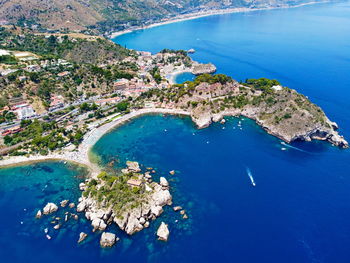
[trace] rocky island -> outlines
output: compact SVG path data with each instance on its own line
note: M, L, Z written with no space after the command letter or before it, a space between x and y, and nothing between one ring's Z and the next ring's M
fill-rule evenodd
M145 228L149 227L151 221L155 219L163 213L163 206L172 204L172 197L169 191L169 184L164 177L160 177L160 184L153 181L150 171L142 173L137 162L127 162L128 169L123 169L121 174L112 175L105 172L101 172L96 179L90 178L79 186L83 190L82 195L77 206L77 212L84 212L87 219L90 220L94 231L99 230L104 231L108 225L115 223L122 230L131 235Z

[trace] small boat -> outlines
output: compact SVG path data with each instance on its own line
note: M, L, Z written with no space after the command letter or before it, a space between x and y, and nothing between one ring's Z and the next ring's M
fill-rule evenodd
M253 177L251 172L249 168L246 169L246 170L249 177L251 181L251 183L255 188L256 184Z

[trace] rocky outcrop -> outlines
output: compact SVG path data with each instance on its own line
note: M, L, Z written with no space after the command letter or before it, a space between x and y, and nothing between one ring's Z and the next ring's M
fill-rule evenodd
M169 185L168 180L167 182L166 178L162 177L160 177L160 185L163 187L168 187Z
M169 233L168 225L163 222L162 222L157 231L158 240L164 241L168 241L169 236L170 232Z
M56 212L58 210L58 206L56 204L52 203L48 203L43 209L43 214L46 215Z
M206 64L202 64L200 63L194 62L191 69L192 73L192 74L197 75L206 74L210 74L215 73L217 69L216 69L215 65L214 65L210 63Z
M129 172L137 172L135 173L141 172L141 170L139 166L139 163L137 162L126 161L128 162L126 163L128 168Z
M35 217L36 219L40 219L42 217L42 213L41 210L38 210Z
M83 212L85 210L86 206L86 202L80 202L77 206L77 212Z
M119 239L114 233L104 232L103 232L101 236L100 243L101 247L112 247Z
M234 117L242 116L253 120L268 133L288 143L298 140L308 141L317 140L327 141L332 144L341 148L348 148L349 144L342 135L341 137L336 130L337 125L329 120L326 116L326 122L322 124L318 123L308 122L299 119L294 121L299 123L299 128L297 129L295 123L293 128L289 128L289 125L282 125L261 119L261 110L255 107L247 107L243 109L227 110L213 115L210 111L205 111L199 112L193 111L191 115L192 120L196 125L199 130L210 126L212 122L217 122L226 123L222 121L224 116L236 116ZM306 124L300 124L304 122Z
M132 175L127 174L123 176L129 179L129 176L138 176L138 180L145 182L140 186L139 191L143 191L142 198L139 202L133 203L126 203L124 208L117 210L113 208L115 204L109 203L108 205L103 201L99 201L92 196L85 197L84 195L79 198L79 203L77 206L77 212L85 212L85 217L92 222L93 231L106 229L108 225L115 223L118 227L129 235L133 235L135 233L140 231L144 228L149 226L149 221L153 220L162 214L164 205L172 205L172 197L169 191L169 183L164 176L160 178L160 183L152 182L152 180L144 175L139 173ZM128 162L128 170L139 171L139 165L134 162ZM98 189L102 188L104 184L102 180L94 186ZM89 185L89 180L87 180L86 185ZM126 184L124 187L132 187Z
M173 210L176 212L182 210L182 207L180 206L176 206L172 208L174 209Z
M86 233L82 232L79 234L78 244L79 243L80 243L84 241L88 235Z
M67 203L68 205L69 200L64 200L60 202L61 207L64 207L62 208L66 207Z
M182 112L186 115L190 115L193 121L199 129L208 127L213 122L218 122L225 123L224 116L243 116L253 120L270 134L279 138L289 143L296 140L322 140L327 141L336 146L343 148L349 147L348 143L337 131L338 125L328 119L322 109L313 103L306 97L294 90L278 85L278 81L265 79L251 80L244 84L239 83L229 77L222 74L212 76L210 75L203 76L192 82L187 82L170 88L155 95L147 100L157 101L162 109L174 109ZM161 100L159 98L167 98L169 94L172 94L171 99Z

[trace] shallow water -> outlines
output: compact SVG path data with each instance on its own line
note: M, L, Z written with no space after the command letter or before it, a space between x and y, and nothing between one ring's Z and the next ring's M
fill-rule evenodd
M195 77L192 73L186 72L184 73L183 73L176 75L175 79L175 83L176 83L180 84L186 81L193 81Z

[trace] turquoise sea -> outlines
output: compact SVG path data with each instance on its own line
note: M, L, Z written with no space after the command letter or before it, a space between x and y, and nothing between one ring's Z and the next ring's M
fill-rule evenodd
M117 168L123 166L126 160L136 160L157 170L157 176L166 176L170 182L175 205L181 205L188 211L189 219L183 220L169 208L161 217L152 223L150 228L129 238L114 227L108 230L116 233L121 239L113 249L100 249L98 242L100 233L91 233L91 228L80 214L79 225L72 219L59 230L52 230L51 218L34 220L35 211L49 201L58 202L66 198L76 202L80 193L77 186L87 172L83 169L59 162L48 162L0 170L0 262L106 262L279 262L350 262L350 151L336 148L322 142L296 142L289 146L267 134L251 120L230 117L225 125L215 124L205 130L197 130L188 118L153 115L138 118L104 136L92 149L105 164L114 160ZM330 118L339 124L341 133L350 140L350 2L339 2L285 9L213 16L144 30L121 36L114 41L132 48L156 52L164 48L185 49L194 48L197 52L191 56L200 62L213 62L221 73L226 73L239 80L262 77L276 78L285 85L298 90L322 107ZM156 240L155 232L161 221L168 223L171 232L169 242L163 243ZM81 245L75 244L81 231L89 233L89 241ZM252 186L247 170L250 170L257 187ZM47 241L44 230L47 226L52 239ZM178 81L187 80L188 76L179 76ZM172 177L168 172L175 169L177 173ZM69 210L60 209L59 216Z

